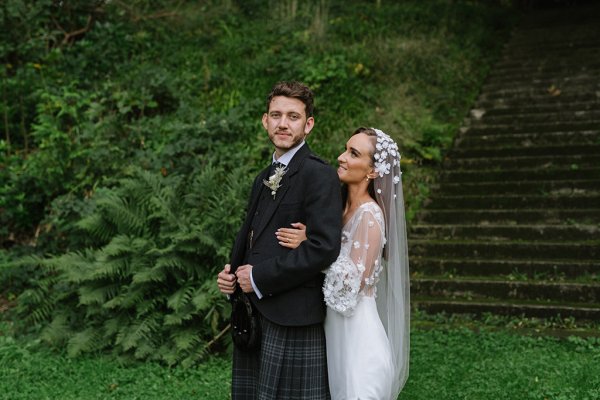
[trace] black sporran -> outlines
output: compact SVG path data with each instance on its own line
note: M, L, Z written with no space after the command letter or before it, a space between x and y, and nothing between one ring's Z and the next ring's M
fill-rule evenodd
M238 288L231 297L232 302L231 329L233 343L241 350L250 351L258 349L260 345L261 333L259 317L251 302L245 294Z

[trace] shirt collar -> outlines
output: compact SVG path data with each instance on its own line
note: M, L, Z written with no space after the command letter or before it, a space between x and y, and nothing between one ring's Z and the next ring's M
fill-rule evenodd
M304 139L302 142L282 155L279 159L275 159L275 153L273 153L272 158L272 163L278 162L285 165L287 167L296 153L305 143Z

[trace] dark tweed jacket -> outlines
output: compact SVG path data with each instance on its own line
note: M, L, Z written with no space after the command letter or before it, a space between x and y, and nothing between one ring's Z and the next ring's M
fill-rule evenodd
M275 199L270 195L259 202L261 190L269 190L262 181L268 178L269 167L262 171L254 180L246 218L236 238L232 251L230 263L233 271L245 261L253 266L253 280L263 296L260 300L253 292L249 297L262 315L276 324L287 326L303 326L323 322L325 314L322 286L324 276L321 271L329 267L338 256L341 242L342 212L340 182L334 169L312 153L306 142L293 157L277 191ZM290 250L279 245L275 235L277 228L288 227L295 222L301 222L307 225L307 239L296 249ZM263 214L259 224L250 235L252 219L257 211Z

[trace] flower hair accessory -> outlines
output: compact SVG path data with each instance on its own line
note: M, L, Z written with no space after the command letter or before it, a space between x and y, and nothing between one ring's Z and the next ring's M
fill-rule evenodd
M381 178L395 169L395 167L400 167L400 155L398 146L390 136L378 129L374 129L377 135L376 151L374 155L375 161L375 170ZM400 180L400 176L394 176L393 181L396 185Z
M264 185L268 187L271 191L271 195L273 196L273 199L275 199L276 193L281 184L280 185L281 180L287 171L286 167L284 165L276 166L274 173L270 176L268 180L264 179L263 181Z

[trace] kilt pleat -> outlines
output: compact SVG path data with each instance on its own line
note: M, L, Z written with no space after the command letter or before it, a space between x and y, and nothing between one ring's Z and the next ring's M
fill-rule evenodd
M247 353L234 348L234 356L232 386L232 400L276 400L280 399L317 400L330 399L328 385L325 340L322 324L300 327L286 327L275 324L261 317L262 337L260 350L253 353Z

